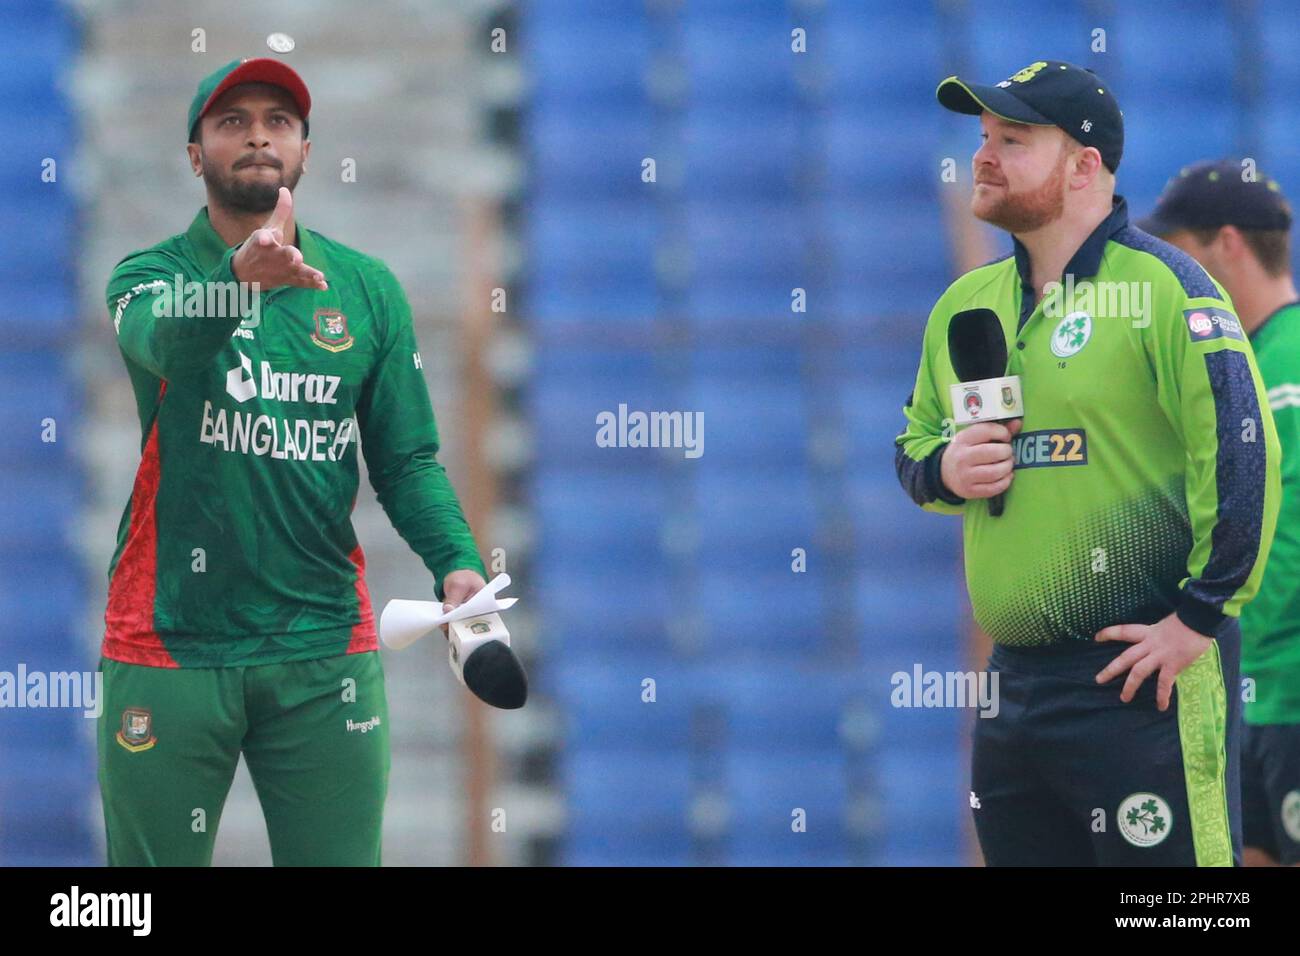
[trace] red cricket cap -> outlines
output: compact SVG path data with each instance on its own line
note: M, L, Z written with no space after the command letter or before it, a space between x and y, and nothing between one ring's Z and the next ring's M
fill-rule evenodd
M192 143L197 123L223 93L236 85L259 82L275 85L285 89L294 101L304 122L304 134L312 100L306 85L297 72L280 60L265 57L235 60L223 66L202 80L191 103L187 133Z

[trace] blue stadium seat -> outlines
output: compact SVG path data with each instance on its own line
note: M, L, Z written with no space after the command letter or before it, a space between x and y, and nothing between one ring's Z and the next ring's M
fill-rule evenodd
M526 227L526 238L532 250L530 272L543 290L594 281L608 283L638 283L651 279L662 230L656 209L648 203L625 200L576 200L555 199L536 202ZM604 319L598 311L592 318Z
M1300 138L1297 134L1296 111L1294 105L1284 102L1272 101L1264 107L1261 117L1261 138L1257 156L1259 169L1275 178L1294 205L1300 190ZM1293 242L1293 250L1300 251L1300 244Z
M893 472L892 444L881 457L870 462L871 475L850 475L846 488L846 500L856 537L874 554L888 554L893 567L913 568L915 562L924 562L934 566L941 555L955 556L960 543L961 523L958 517L924 512L909 499Z
M654 412L684 412L696 410L687 399L652 371L630 366L622 382L606 371L590 378L575 376L561 382L554 377L563 373L547 369L544 379L527 394L526 402L535 423L536 449L540 462L562 463L575 467L633 468L642 470L669 457L680 460L682 452L638 444L658 440L649 430L653 421L648 416ZM646 416L644 434L635 430L638 412ZM612 442L612 446L598 446L597 437Z
M22 283L45 282L50 285L66 284L74 273L73 254L76 225L70 195L64 179L56 183L31 182L7 194L0 204L0 228L5 238L0 248L0 281ZM4 326L20 325L26 317L11 314ZM39 163L30 172L34 180L39 174Z
M757 663L737 665L723 660L701 669L701 695L712 699L726 715L727 743L729 750L769 756L779 753L797 755L809 752L836 751L847 746L846 723L850 710L863 704L870 691L858 670L814 665L805 657L792 663L774 658Z
M809 475L804 470L750 472L708 468L699 471L694 484L695 501L699 515L696 529L699 545L711 567L726 566L731 562L745 559L747 555L762 556L761 562L744 561L749 565L789 571L792 548L813 549L817 536L819 518Z
M993 0L971 9L965 25L970 45L969 67L964 68L976 82L995 83L1038 60L1063 60L1096 70L1105 78L1108 56L1091 54L1092 28L1105 25L1102 19L1085 13L1084 5L1076 0L1054 3L1049 16L1030 0ZM1118 45L1126 38L1117 27L1109 32L1108 43ZM1009 24L1024 23L1026 28L1008 29ZM944 76L960 72L955 67L945 70Z
M921 323L951 280L950 262L942 218L937 206L897 197L879 197L869 202L827 202L822 212L831 244L830 274L834 283L832 310L835 321L851 325L862 322L866 316L915 316Z
M811 863L844 847L847 791L842 752L836 749L821 750L812 746L793 752L770 753L744 750L731 752L727 758L727 793L731 810L728 844L741 854L756 853L776 865L797 861ZM794 828L797 820L806 828L800 832Z
M784 339L776 338L775 341L724 339L722 344L717 344L717 340L698 341L681 359L681 363L693 377L699 380L727 379L735 381L752 381L762 386L767 383L798 378L803 368L803 357L797 349L788 347L787 343L793 344L797 334L793 333Z
M913 104L881 99L868 101L851 109L832 108L827 118L824 136L830 195L871 199L884 194L917 196L924 204L933 193L941 171L942 149L942 112L937 103L920 108ZM959 157L959 166L964 170L968 164L968 155ZM973 142L971 151L979 145Z
M897 380L902 376L894 375L885 384L879 379L865 383L854 381L841 382L837 389L838 405L852 452L870 465L870 473L877 477L893 474L893 450L896 436L908 426L904 406L913 389L914 380L902 383ZM897 368L900 372L920 363L920 348L907 359L900 358Z
M773 546L772 570L721 570L702 563L696 573L690 607L698 611L705 625L707 653L714 659L762 660L775 654L788 658L825 654L839 636L830 631L827 622L827 605L830 599L821 580L793 574L789 566L789 550L779 551Z
M1195 118L1184 110L1172 108L1170 99L1137 96L1121 102L1125 115L1125 150L1117 181L1117 190L1132 201L1153 200L1168 179L1183 166L1200 159L1219 158L1234 154L1237 141L1237 107L1226 98L1199 101Z
M795 107L781 108L764 105L748 108L742 113L734 109L710 105L688 109L682 133L686 154L686 188L688 196L695 199L740 198L762 202L793 197L799 190L801 169L804 162L813 157L806 114Z
M540 523L540 535L550 548L558 546L605 559L617 554L644 560L661 551L669 509L669 489L664 483L645 481L643 477L591 470L577 471L558 464L534 472L531 481L530 504Z
M933 552L930 561L916 563L896 557L889 568L875 566L864 558L853 584L852 601L860 627L858 637L864 659L884 665L891 674L902 664L918 660L933 661L936 655L949 656L961 643L966 624L960 606L964 585L963 571L957 551L959 532L957 519L951 519L950 531L952 535L945 550ZM892 555L897 554L892 545L879 550Z
M0 562L39 552L47 552L74 547L81 532L79 513L87 494L85 478L81 472L65 467L64 461L55 461L48 467L39 465L31 468L0 467L0 486L7 492L0 502L0 524L4 529L4 536L0 543Z
M0 357L0 453L11 466L57 468L68 465L71 445L77 426L81 402L72 379L65 371L66 358L56 352L43 350L26 352L12 351ZM46 419L53 419L55 441L44 441Z
M1189 61L1188 50L1181 44L1169 41L1171 34L1184 24L1194 24L1198 34L1224 44L1233 34L1229 5L1213 0L1152 0L1146 3L1117 6L1108 33L1108 53L1098 59L1097 73L1115 86L1126 121L1126 134L1131 120L1128 104L1139 96L1165 104L1171 115L1186 112L1186 104L1211 105L1228 99L1232 94L1231 83L1220 68L1194 68ZM1229 63L1237 51L1223 50L1214 54L1203 48L1198 52L1203 62ZM1208 118L1201 126L1204 134L1212 131ZM1118 61L1117 66L1106 67L1112 59Z
M548 646L563 654L668 654L672 652L668 630L670 621L676 620L674 593L664 567L643 560L640 565L617 568L601 567L578 553L570 557L544 549L547 558L538 563L533 579L538 599L538 610L548 631Z
M1295 54L1300 48L1300 23L1293 3L1288 0L1257 0L1254 6L1258 13L1255 35L1262 51L1262 60L1258 65L1261 75L1266 78L1266 92L1294 89L1300 81L1300 58ZM1267 98L1279 105L1291 106L1291 97L1283 96Z
M920 110L935 109L934 88L943 77L953 72L943 55L943 29L934 5L827 4L822 30L810 34L810 54L825 58L830 76L827 99L833 104L875 104L889 99Z
M6 340L13 348L38 349L65 345L77 327L78 312L73 303L73 291L70 285L38 277L48 268L48 263L33 263L33 270L38 276L35 280L19 277L4 279L8 306L0 316L0 325ZM0 255L27 256L12 248L13 240L0 240ZM111 321L106 305L104 311L90 314L91 320Z
M646 83L652 60L652 38L647 30L634 28L626 21L599 18L571 20L545 15L528 15L522 20L520 45L524 63L532 82L531 101L533 109L551 110L617 107L627 109L643 108L646 104Z
M565 746L574 750L684 751L692 745L694 729L693 716L700 701L701 676L674 658L656 656L644 651L636 657L604 658L574 655L557 656L545 670L546 687L563 708ZM646 680L653 680L653 700L645 700Z
M787 282L784 299L785 313L790 314L790 287L801 284L807 273L804 264L808 239L808 226L797 203L764 200L740 203L712 199L687 203L685 227L692 249L693 277L696 282L706 284L725 278L754 279L777 274Z
M31 746L8 744L0 748L0 818L6 822L0 829L0 866L88 866L103 862L94 858L95 839L91 832L89 810L96 797L94 754L85 744L84 735L78 732L65 737L56 745Z
M573 749L564 751L559 767L560 778L568 796L565 833L568 840L609 842L625 841L624 848L639 840L653 844L662 841L681 852L690 840L690 808L693 789L691 756L682 751L632 751L620 748L607 750Z
M541 335L562 334L571 330L581 336L593 329L626 331L648 335L654 331L657 318L663 310L663 299L652 275L638 274L627 278L591 280L580 282L557 281L553 276L533 275L528 282L524 321L536 327Z
M85 570L78 560L66 553L53 552L16 557L6 554L4 572L0 577L0 620L5 620L8 631L6 650L13 654L57 653L70 654L80 647L82 623L80 615L86 589Z
M900 747L883 749L878 757L876 779L884 817L882 831L885 859L908 861L909 865L951 865L965 862L958 852L963 840L962 829L970 811L968 804L969 776L968 760L950 743L940 747Z
M791 30L794 24L788 10L775 5L767 10L747 4L743 10L733 9L721 14L705 13L689 3L683 9L682 51L687 65L691 100L696 103L727 103L744 110L775 103L793 103L796 96L794 69L796 58L791 49Z
M657 184L642 183L642 160L653 157L659 167L672 155L670 146L655 129L649 116L615 109L596 111L560 109L550 111L535 111L526 120L528 137L531 143L531 185L538 195L546 197L590 198L600 196L653 201Z
M704 414L704 456L712 456L712 463L752 464L758 467L787 467L804 459L807 429L802 403L806 385L797 381L766 382L761 386L740 378L730 380L719 377L708 381L694 381L681 389L683 407Z
M72 184L77 183L76 132L65 84L79 50L75 14L63 3L9 4L0 15L0 62L4 63L4 95L0 99L0 127L18 132L0 158L0 282L5 292L0 327L7 348L0 358L0 457L7 494L0 508L0 615L7 633L0 649L0 670L55 673L93 669L85 632L86 569L74 542L84 491L81 466L75 455L82 402L77 373L68 357L78 324L77 287L78 220ZM89 816L94 787L93 726L77 711L54 707L51 699L41 708L5 709L0 740L0 865L87 865L95 862ZM56 441L42 441L47 418L56 424Z

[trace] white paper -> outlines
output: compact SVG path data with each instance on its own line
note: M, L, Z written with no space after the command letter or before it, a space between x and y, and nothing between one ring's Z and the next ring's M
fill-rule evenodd
M446 623L495 613L512 607L518 601L515 597L500 599L496 595L511 583L510 575L501 573L486 583L482 589L465 602L445 614L442 610L442 602L395 599L389 601L381 615L379 627L381 640L389 647L400 650Z

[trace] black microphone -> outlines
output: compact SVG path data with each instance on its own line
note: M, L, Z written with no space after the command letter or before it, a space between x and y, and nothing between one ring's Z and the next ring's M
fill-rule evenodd
M993 309L977 308L962 311L952 315L948 330L948 343L950 362L959 381L963 383L1005 377L1008 359L1007 343L1001 322ZM1004 506L1004 492L989 499L990 516L1001 516Z
M466 686L483 701L494 707L505 709L517 709L523 707L527 699L528 689L526 675L510 646L499 641L489 641L474 649L463 663L463 675Z

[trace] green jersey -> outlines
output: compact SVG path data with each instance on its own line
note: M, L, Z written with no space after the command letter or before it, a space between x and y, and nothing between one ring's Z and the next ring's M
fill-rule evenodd
M1300 723L1300 302L1294 302L1274 312L1249 336L1283 448L1281 510L1263 582L1256 598L1242 613L1242 674L1255 680L1255 696L1245 704L1245 719L1252 724Z
M1119 623L1153 623L1174 611L1192 629L1210 636L1226 616L1237 617L1258 588L1276 522L1280 496L1280 454L1275 426L1249 343L1222 287L1189 256L1128 224L1126 202L1116 196L1112 212L1082 244L1063 273L1061 287L1036 303L1027 250L1016 240L1013 254L962 275L941 295L928 320L915 387L905 406L906 427L896 440L895 465L904 488L926 510L962 515L966 574L974 617L995 643L1024 646L1092 640L1099 629ZM1008 375L1020 375L1025 418L1014 444L1014 475L1001 517L992 517L986 500L966 502L942 486L940 462L952 434L949 386L957 382L948 354L947 328L955 312L984 307L998 313L1008 345Z
M324 272L330 290L285 287L240 296L230 267L233 253L213 228L205 206L185 232L120 260L107 285L107 301L132 386L142 429L141 457L110 565L103 657L159 667L222 667L305 660L377 649L375 621L365 578L365 559L350 520L359 485L358 440L374 489L391 522L433 574L439 600L445 575L462 567L486 573L454 492L436 455L440 446L407 301L396 278L383 263L298 225L296 243L306 263Z

